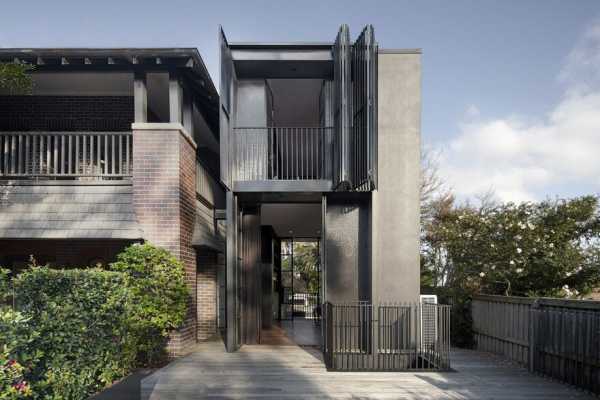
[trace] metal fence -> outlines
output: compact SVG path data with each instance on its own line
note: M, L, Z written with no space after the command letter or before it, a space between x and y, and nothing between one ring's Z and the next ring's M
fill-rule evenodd
M241 181L279 180L324 180L331 179L331 150L333 129L325 127L242 127L234 129L234 141L232 149L234 158L234 179Z
M130 177L132 173L132 132L0 132L0 177L5 178L119 178Z
M477 349L498 354L527 367L533 372L537 372L596 393L600 395L600 302L541 298L537 299L529 298L479 295L473 298L472 307L473 325Z
M433 304L378 304L362 303L340 304L325 303L323 316L324 346L324 360L328 369L344 371L397 371L420 370L450 370L450 306Z

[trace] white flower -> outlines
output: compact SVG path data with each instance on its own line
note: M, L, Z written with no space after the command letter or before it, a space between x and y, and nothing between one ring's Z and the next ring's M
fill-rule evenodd
M496 266L494 265L492 265L491 268L493 270L495 270Z
M551 242L549 245L550 248L553 248L554 246L553 242L552 244Z
M511 265L515 265L515 262L512 260L511 259L509 264Z
M530 230L534 230L535 229L535 225L530 222L527 223L527 224Z
M571 272L567 272L566 275L566 277L569 277L573 274Z
M483 278L485 275L485 273L484 272L480 272L479 275L479 276Z
M523 271L523 269L521 268L517 268L516 271L518 273L522 273Z
M518 254L522 253L522 249L521 248L517 248L516 250Z
M523 238L519 235L516 235L515 238L515 240L519 241L520 240Z
M565 284L562 288L565 290L569 290L569 286Z
M492 243L489 245L493 248L495 248L495 245Z

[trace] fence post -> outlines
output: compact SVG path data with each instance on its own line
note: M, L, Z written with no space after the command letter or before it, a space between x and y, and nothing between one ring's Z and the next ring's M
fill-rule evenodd
M539 301L537 298L531 305L529 309L529 341L528 368L530 372L534 372L536 362L535 358L536 358L537 335L539 327L539 312L540 306Z

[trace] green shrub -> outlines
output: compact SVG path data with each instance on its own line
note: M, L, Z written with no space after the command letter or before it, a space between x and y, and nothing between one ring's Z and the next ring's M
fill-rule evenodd
M185 282L185 271L183 265L166 250L147 244L135 244L128 247L117 256L117 261L109 266L112 270L127 274L126 284L132 295L132 299L135 309L133 313L132 320L138 341L136 345L138 349L138 362L142 364L151 364L161 361L165 355L165 345L170 331L180 327L184 322L188 307L189 290Z
M22 272L14 281L17 308L30 319L29 323L37 332L29 347L36 349L39 359L32 368L31 379L34 391L40 397L63 399L84 399L116 380L126 375L133 367L136 353L135 342L131 327L132 315L132 302L124 274L96 269L55 270L45 267L35 267ZM23 357L20 350L17 359Z
M35 368L37 363L42 355L40 351L36 350L33 344L38 335L32 328L29 319L9 308L0 309L0 399L21 399L26 398L32 394L31 387L29 381Z
M11 284L9 278L10 270L0 267L0 307L4 303L9 301L12 291Z

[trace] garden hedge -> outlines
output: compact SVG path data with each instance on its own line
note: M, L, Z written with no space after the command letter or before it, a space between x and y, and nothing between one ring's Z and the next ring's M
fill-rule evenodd
M183 266L167 252L148 245L134 245L125 250L111 271L96 268L74 269L54 269L47 267L32 266L13 279L12 285L7 284L5 272L0 272L0 290L14 286L15 310L0 305L0 399L85 399L127 374L142 362L146 362L149 354L162 354L169 332L180 326L184 319L189 294L185 285Z

